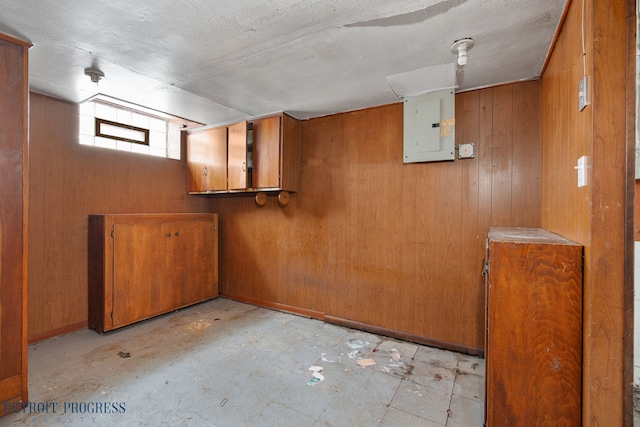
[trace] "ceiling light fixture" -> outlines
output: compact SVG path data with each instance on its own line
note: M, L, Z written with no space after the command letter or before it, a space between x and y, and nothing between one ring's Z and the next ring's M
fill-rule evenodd
M467 52L474 46L474 42L472 38L465 38L454 41L451 47L451 52L458 55L458 65L463 66L467 64Z
M89 76L92 82L97 84L98 83L100 79L104 77L104 73L98 69L93 67L89 67L91 68L87 68L84 70L84 74Z

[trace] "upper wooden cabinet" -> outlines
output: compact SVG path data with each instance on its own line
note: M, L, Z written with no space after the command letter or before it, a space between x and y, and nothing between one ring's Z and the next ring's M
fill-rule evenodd
M248 179L249 171L249 165L247 164L250 159L250 155L249 151L251 147L250 140L251 136L247 130L249 127L247 122L242 122L228 126L228 136L227 145L228 149L227 168L227 189L233 191L244 190L252 186Z
M186 136L188 179L188 190L190 194L206 194L236 192L280 191L299 192L300 157L299 152L299 125L297 120L285 113L256 119L224 126L193 131Z
M227 187L227 127L209 129L189 135L187 139L188 188L188 192L226 191Z

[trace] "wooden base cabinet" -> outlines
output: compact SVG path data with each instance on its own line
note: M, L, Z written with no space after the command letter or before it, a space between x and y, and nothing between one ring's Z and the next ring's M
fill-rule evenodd
M144 215L133 214L129 215L89 215L89 327L101 333L180 308L216 297L218 293L218 214L156 214Z
M581 426L582 304L582 246L544 230L520 228L491 228L488 239L487 264L488 268L486 358L486 425L491 427L544 426Z

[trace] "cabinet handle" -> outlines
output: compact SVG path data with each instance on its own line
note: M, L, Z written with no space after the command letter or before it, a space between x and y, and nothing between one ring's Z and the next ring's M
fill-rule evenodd
M242 171L245 172L246 170L246 162L243 162L242 165Z
M175 236L179 236L179 232L175 232Z
M166 237L167 235L167 237L171 237L171 233L167 233Z
M207 176L208 174L208 169L205 165L205 167L203 167L203 170L202 174L203 176Z

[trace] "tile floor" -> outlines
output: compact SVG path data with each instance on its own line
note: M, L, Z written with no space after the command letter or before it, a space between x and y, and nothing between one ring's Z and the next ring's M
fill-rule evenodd
M483 426L484 359L391 339L314 320L218 298L202 304L102 335L85 330L31 345L29 349L29 378L30 404L24 411L0 418L0 426L88 425L93 426L381 426ZM309 367L321 367L317 380Z

